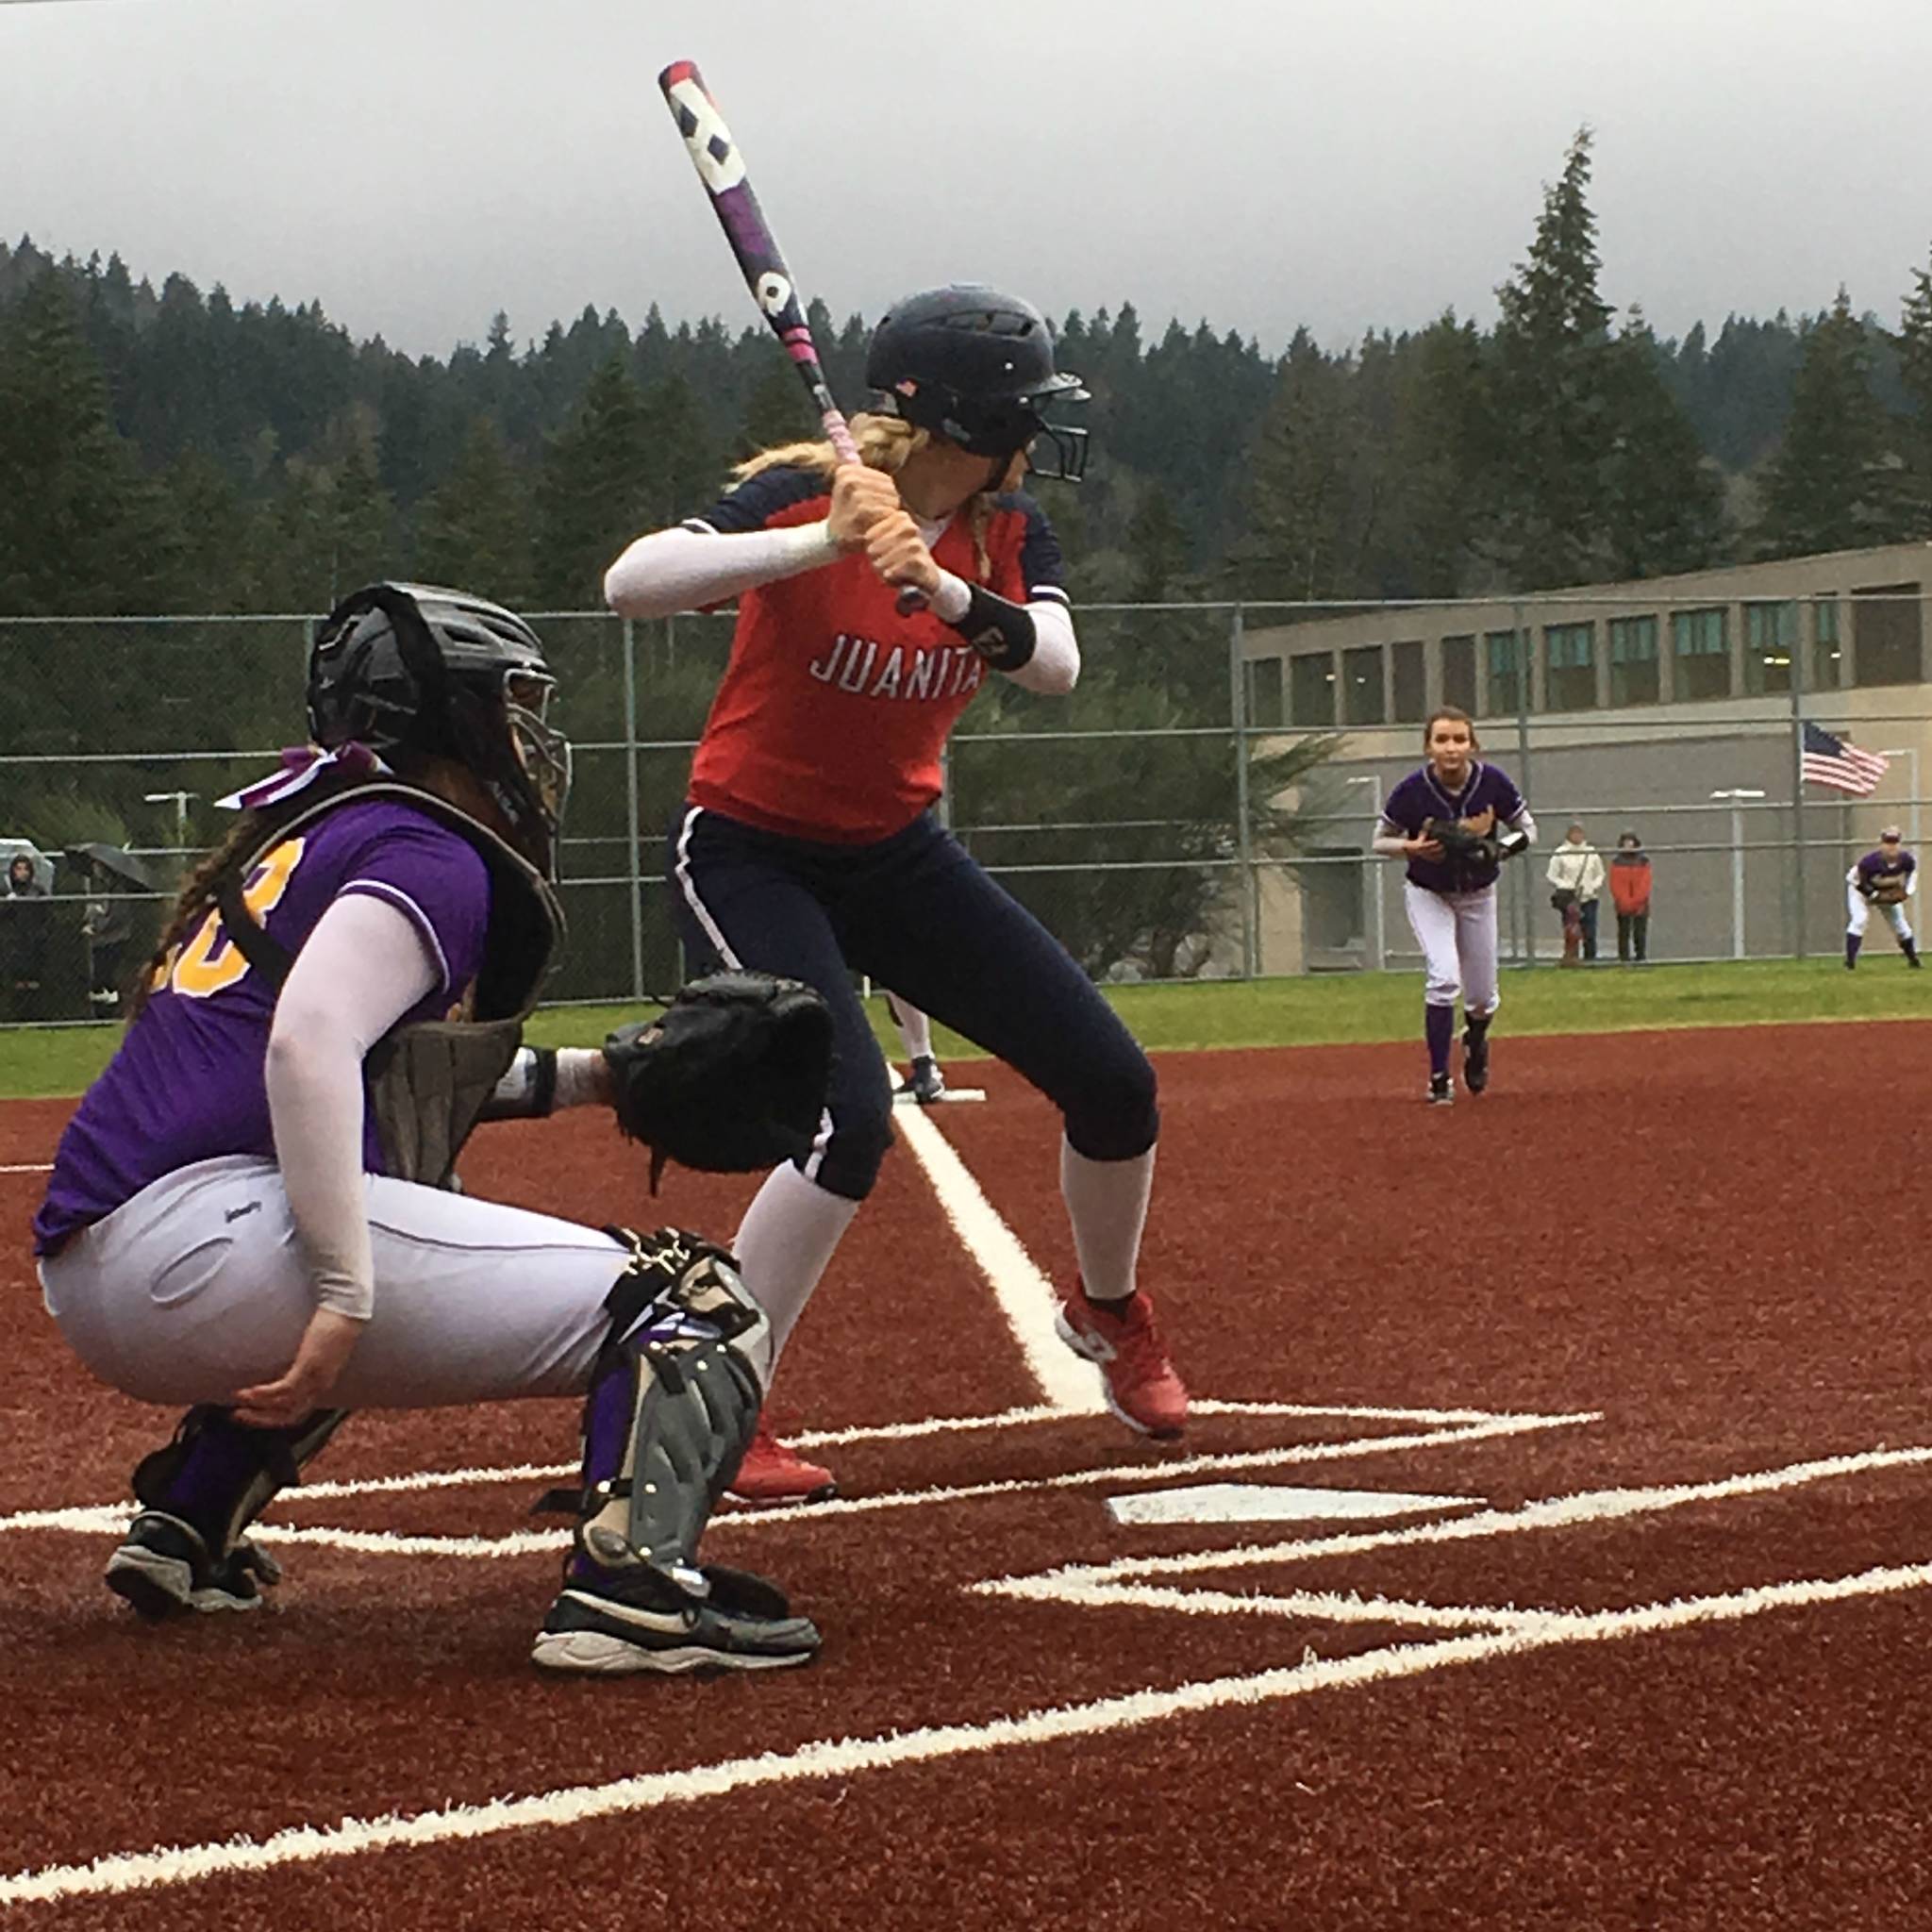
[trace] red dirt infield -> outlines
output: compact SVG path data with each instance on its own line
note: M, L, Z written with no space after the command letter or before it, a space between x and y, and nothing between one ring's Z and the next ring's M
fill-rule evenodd
M1181 1444L1151 1445L1105 1417L1054 1412L913 1144L897 1149L788 1355L774 1409L797 1429L837 1433L838 1504L717 1520L710 1552L777 1576L826 1631L810 1670L727 1680L553 1681L526 1661L558 1565L558 1531L527 1505L575 1452L575 1404L358 1417L267 1520L289 1577L263 1614L143 1627L97 1581L132 1463L172 1422L88 1380L42 1312L21 1233L44 1177L0 1174L0 1207L16 1231L0 1269L13 1344L0 1369L0 1924L8 1927L392 1928L872 1927L1758 1928L1932 1926L1932 1375L1923 1226L1932 1024L1499 1041L1491 1092L1424 1109L1420 1045L1167 1056L1160 1063L1166 1125L1143 1270L1202 1408ZM602 1120L573 1117L482 1131L463 1164L469 1188L587 1221L675 1222L726 1237L753 1184L672 1173L652 1203L641 1162ZM1046 1274L1067 1272L1051 1110L996 1067L987 1102L925 1113ZM1108 1499L1209 1483L1438 1498L1374 1519L1122 1524ZM47 1160L67 1102L0 1108L0 1166Z

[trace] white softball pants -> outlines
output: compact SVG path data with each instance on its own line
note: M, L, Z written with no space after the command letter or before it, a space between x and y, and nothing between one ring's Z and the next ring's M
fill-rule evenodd
M1500 1003L1497 962L1498 923L1496 888L1492 885L1467 892L1439 893L1405 879L1404 892L1407 916L1425 958L1425 1005L1453 1007L1460 994L1466 1013L1479 1016L1494 1012Z
M231 1401L237 1390L276 1378L288 1368L315 1304L277 1168L253 1156L207 1159L162 1177L40 1263L45 1304L68 1342L96 1376L137 1399L165 1405ZM583 1392L608 1325L603 1299L630 1260L627 1250L604 1232L528 1211L385 1177L366 1179L375 1263L375 1310L330 1400L344 1408L414 1407Z
M1847 936L1862 937L1866 931L1870 913L1874 909L1871 903L1854 888L1847 887L1848 920ZM1907 919L1904 902L1880 906L1876 908L1887 920L1901 941L1909 941L1915 936Z

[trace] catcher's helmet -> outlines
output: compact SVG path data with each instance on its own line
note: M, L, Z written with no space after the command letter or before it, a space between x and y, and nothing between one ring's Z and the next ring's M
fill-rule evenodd
M1008 459L1044 435L1054 445L1056 464L1034 463L1037 474L1077 481L1085 469L1087 430L1047 422L1041 412L1051 401L1084 402L1089 394L1077 375L1056 370L1052 328L1040 309L1024 300L975 283L922 291L892 306L872 335L865 377L892 412L975 455Z
M569 741L544 721L555 681L536 635L523 620L498 605L458 591L384 582L355 591L339 603L317 630L309 658L307 713L312 741L328 749L355 741L382 756L417 754L452 758L477 777L503 816L509 842L547 878L555 878L557 836L570 783Z

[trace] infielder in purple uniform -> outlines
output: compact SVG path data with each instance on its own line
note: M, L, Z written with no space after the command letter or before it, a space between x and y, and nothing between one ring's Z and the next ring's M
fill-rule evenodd
M1917 892L1916 857L1903 846L1901 827L1889 824L1881 829L1879 846L1861 857L1846 874L1848 915L1845 943L1846 969L1855 970L1872 908L1875 906L1890 924L1910 968L1922 967L1914 934L1906 913L1906 902Z
M558 930L553 852L569 774L569 745L544 720L553 682L536 636L511 612L457 591L379 584L345 599L319 630L309 667L310 749L245 794L238 831L187 881L123 1045L65 1131L34 1233L47 1307L74 1350L99 1377L141 1401L192 1405L173 1441L142 1460L132 1481L141 1507L105 1580L144 1616L253 1607L279 1573L244 1532L356 1407L414 1408L529 1396L585 1395L584 1474L573 1554L532 1655L545 1668L591 1673L768 1667L808 1661L819 1637L770 1584L697 1565L696 1546L711 1507L755 1426L770 1356L768 1326L726 1256L692 1236L600 1231L447 1191L456 1154L479 1115L529 1116L610 1095L602 1054L519 1047Z
M1498 1006L1496 880L1501 860L1534 842L1535 823L1514 782L1498 768L1478 759L1479 745L1470 718L1458 708L1444 707L1432 713L1424 728L1426 763L1396 785L1384 808L1372 848L1380 855L1407 860L1404 904L1425 960L1424 1025L1431 1072L1425 1098L1433 1105L1447 1105L1455 1097L1450 1062L1457 995L1463 1000L1463 1078L1471 1094L1480 1094L1489 1083L1489 1029Z

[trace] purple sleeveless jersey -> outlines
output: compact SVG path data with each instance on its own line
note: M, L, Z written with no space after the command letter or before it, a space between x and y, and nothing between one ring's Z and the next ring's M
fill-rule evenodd
M106 1216L165 1174L222 1155L275 1156L265 1088L265 1053L276 993L230 944L212 911L175 957L169 986L154 994L60 1138L48 1191L33 1224L36 1253L49 1252L75 1230ZM244 882L246 902L271 936L294 954L338 895L365 892L395 907L414 923L440 969L440 985L397 1024L444 1017L461 1003L481 963L491 891L485 861L458 834L403 803L386 799L344 803L274 847ZM373 1120L365 1121L365 1168L382 1171Z
M1856 869L1862 886L1873 887L1904 879L1907 881L1917 866L1912 853L1901 849L1896 858L1889 858L1881 847L1868 852L1857 860Z
M1474 760L1459 792L1448 792L1427 764L1397 783L1383 808L1383 820L1406 838L1420 837L1425 820L1468 818L1493 808L1498 825L1514 824L1525 805L1514 782L1497 767ZM1407 863L1406 876L1414 884L1440 893L1456 890L1455 875L1444 862L1412 858Z

